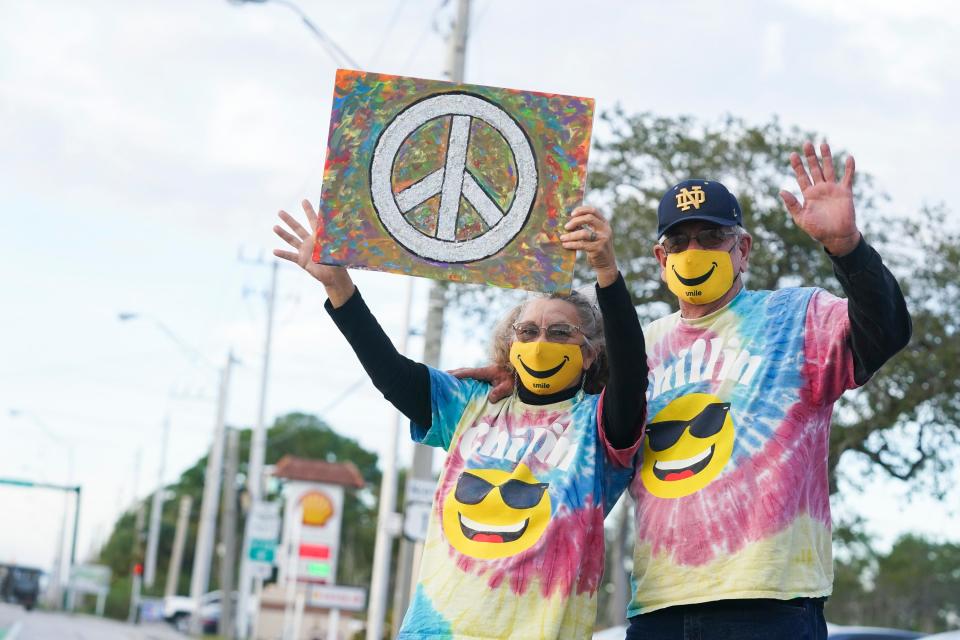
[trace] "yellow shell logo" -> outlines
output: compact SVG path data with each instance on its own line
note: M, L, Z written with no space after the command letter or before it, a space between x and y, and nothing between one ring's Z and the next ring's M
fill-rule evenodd
M318 491L313 491L306 494L301 498L302 512L302 522L304 525L317 526L323 526L334 513L333 503L327 495Z
M456 487L448 493L443 503L442 526L447 540L459 552L474 558L493 559L512 556L530 548L540 539L551 518L551 502L546 483L541 483L525 464L521 463L511 472L494 469L465 469L458 479Z
M662 498L678 498L697 492L706 486L719 475L731 456L735 437L735 428L730 412L730 405L710 394L698 393L679 397L662 409L647 426L645 438L641 478L646 489L655 496Z

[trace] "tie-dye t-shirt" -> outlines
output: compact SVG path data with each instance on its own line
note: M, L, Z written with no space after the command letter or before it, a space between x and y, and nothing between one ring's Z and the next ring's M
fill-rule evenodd
M855 387L846 301L816 288L790 288L777 291L742 291L724 308L698 320L683 320L677 312L645 328L650 375L646 432L631 490L636 502L637 539L634 553L633 592L628 617L670 606L726 599L818 597L829 595L832 585L831 523L827 472L830 422L834 403L845 390Z
M635 449L616 450L608 445L599 426L600 396L580 393L570 399L540 406L522 403L516 395L492 405L487 399L489 384L460 379L430 368L432 423L428 430L412 424L413 439L448 451L434 499L416 590L400 631L400 639L566 639L589 638L595 621L597 591L603 571L604 547L603 518L630 482Z

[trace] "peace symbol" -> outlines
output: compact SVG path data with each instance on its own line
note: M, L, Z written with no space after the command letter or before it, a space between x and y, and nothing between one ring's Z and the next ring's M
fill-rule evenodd
M447 93L433 96L407 107L386 127L377 142L371 164L371 197L378 216L390 234L404 247L420 257L448 263L472 262L495 254L505 247L523 228L529 216L537 190L537 171L533 151L527 136L514 119L498 106L479 97L463 93ZM506 213L491 199L465 166L472 118L478 118L493 127L507 142L517 167L517 185L512 203ZM452 116L445 165L398 193L393 192L392 177L397 154L404 141L419 128L433 119ZM427 235L410 224L405 215L423 202L438 194L440 198L438 221L434 237ZM465 240L456 240L456 233L461 195L471 204L489 228L484 233Z

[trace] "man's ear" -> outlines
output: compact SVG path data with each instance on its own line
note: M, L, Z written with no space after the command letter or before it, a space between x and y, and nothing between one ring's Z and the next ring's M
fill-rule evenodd
M666 265L667 255L661 244L653 244L653 253L660 266L660 278L663 282L667 282L666 277Z
M752 236L744 230L738 244L738 249L741 253L741 267L740 272L744 273L748 270L749 264L749 259L752 248Z

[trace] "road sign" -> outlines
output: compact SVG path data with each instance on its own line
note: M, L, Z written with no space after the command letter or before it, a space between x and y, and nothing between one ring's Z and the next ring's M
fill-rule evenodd
M364 609L366 598L366 590L361 587L340 586L332 585L311 585L307 591L307 604L314 607L352 611L360 611Z
M394 238L409 251L423 258L450 263L473 262L496 254L512 241L527 222L537 190L537 168L530 142L522 129L504 110L491 102L466 93L445 93L413 104L399 114L382 133L375 149L371 166L371 196L379 218ZM471 127L473 119L481 120L496 130L508 144L517 168L517 184L510 207L504 212L487 194L466 166ZM399 193L392 191L393 170L401 145L420 127L436 119L451 117L450 132L444 166ZM414 208L436 195L440 195L439 216L434 238L427 236L410 223L406 217ZM489 230L467 239L458 238L457 229L461 197L471 204L487 225Z
M405 487L405 503L418 502L432 504L437 483L431 479L421 479L411 478L407 480Z
M251 539L248 555L249 559L254 562L273 564L275 559L277 545L276 541L263 540L259 539Z
M404 512L404 523L403 530L406 537L412 540L421 541L425 541L431 513L432 505L419 502L414 502L407 505Z
M271 576L276 559L276 552L281 523L279 502L254 502L248 515L249 521L249 539L247 551L247 556L250 561L250 566L253 576L266 579Z
M403 525L403 533L409 540L421 541L425 540L431 512L433 500L436 488L436 481L429 479L416 479L412 478L407 481L405 488L405 501Z
M79 593L89 593L94 594L108 591L112 572L109 567L102 565L76 565L71 568L68 584L69 588Z
M255 502L252 507L248 516L250 519L250 537L267 540L276 540L279 536L281 523L279 502Z

